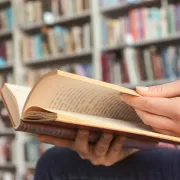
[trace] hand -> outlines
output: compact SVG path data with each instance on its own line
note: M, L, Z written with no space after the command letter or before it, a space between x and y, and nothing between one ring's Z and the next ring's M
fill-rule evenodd
M122 95L122 100L133 107L138 115L142 120L144 123L150 126L156 131L160 133L169 135L178 136L180 137L180 85L180 81L176 81L174 82L162 85L155 86L149 87L137 87L136 90L143 97L138 97L127 95Z
M86 159L91 161L91 163L95 165L99 165L110 166L117 162L138 151L139 150L127 148L123 148L123 143L126 139L122 137L117 137L114 141L113 139L113 135L109 134L102 134L101 138L100 139L94 146L88 144L89 131L85 130L79 130L77 134L76 140L74 141L62 139L49 136L40 135L38 138L41 142L52 144L56 146L67 148L69 148L77 152L82 159Z

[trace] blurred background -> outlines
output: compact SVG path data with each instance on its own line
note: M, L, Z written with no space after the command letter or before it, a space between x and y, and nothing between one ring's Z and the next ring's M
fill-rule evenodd
M28 86L32 87L34 83L38 80L40 76L52 70L57 69L108 82L134 89L136 85L142 85L146 86L160 84L176 80L180 77L180 5L179 0L0 0L0 87L5 82ZM35 165L41 154L52 146L45 144L40 144L33 135L14 132L9 121L8 114L0 100L0 180L32 180L34 171Z

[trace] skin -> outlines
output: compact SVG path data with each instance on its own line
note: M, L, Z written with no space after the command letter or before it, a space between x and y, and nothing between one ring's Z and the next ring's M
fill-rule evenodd
M122 94L121 99L126 103L133 107L137 113L144 123L152 127L156 131L160 133L165 134L176 136L180 136L180 85L180 81L175 81L175 82L157 86L147 87L137 87L136 91L143 96L138 97ZM38 137L39 141L46 143L52 144L59 147L69 148L77 152L82 159L86 159L90 160L93 165L99 165L110 166L123 159L129 156L138 151L137 149L124 148L123 145L126 139L120 136L113 140L113 136L110 134L103 134L98 142L93 146L88 144L88 140L89 132L86 130L80 129L77 134L76 140L74 141L67 140L48 136L41 135ZM164 147L164 144L160 143L160 147Z
M132 154L138 151L137 149L123 148L123 144L126 139L124 137L120 137L120 136L113 140L113 135L111 134L102 134L101 138L100 139L94 146L88 144L88 140L89 132L86 130L82 130L80 129L77 134L76 140L74 141L61 139L48 136L41 135L38 137L39 141L46 143L52 144L59 147L62 147L71 149L77 152L82 159L86 159L91 161L90 162L94 165L99 165L110 166Z
M128 95L122 95L121 98L122 100L134 108L139 117L141 118L144 123L150 126L156 131L163 134L171 135L176 136L180 136L180 82L179 80L174 82L156 86L148 87L137 87L136 90L140 95L143 95L141 97L137 97Z

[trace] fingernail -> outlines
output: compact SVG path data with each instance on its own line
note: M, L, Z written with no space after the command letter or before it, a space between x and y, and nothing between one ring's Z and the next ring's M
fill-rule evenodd
M148 87L142 86L137 86L136 89L138 89L140 91L148 91Z

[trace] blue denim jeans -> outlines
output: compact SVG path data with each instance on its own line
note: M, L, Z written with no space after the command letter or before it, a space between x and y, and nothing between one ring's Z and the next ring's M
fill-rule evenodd
M124 160L117 163L112 166L108 167L100 166L95 166L91 164L88 160L83 160L79 157L77 153L67 149L59 148L52 148L45 153L40 159L37 164L34 180L180 180L180 151L178 150L159 149L147 150L141 151L135 154L130 156Z

